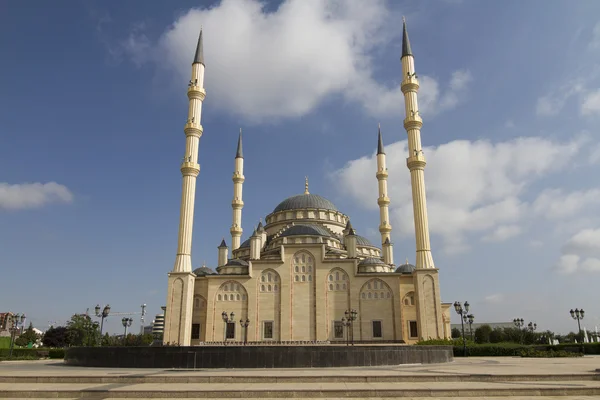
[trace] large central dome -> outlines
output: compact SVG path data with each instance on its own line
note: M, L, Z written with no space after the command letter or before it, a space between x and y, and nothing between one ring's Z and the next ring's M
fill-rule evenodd
M287 210L300 209L322 209L327 210L338 211L335 205L330 201L318 195L312 194L302 194L294 196L288 198L283 201L274 209L274 213Z

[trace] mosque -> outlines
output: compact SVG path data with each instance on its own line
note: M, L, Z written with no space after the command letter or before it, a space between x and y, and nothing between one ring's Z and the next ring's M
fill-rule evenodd
M380 130L377 149L377 171L373 171L379 185L377 201L380 211L381 247L357 234L349 217L328 200L310 192L307 179L304 192L282 200L252 231L251 236L242 242L242 199L244 158L241 131L234 160L231 238L231 251L224 239L218 247L218 264L214 270L205 266L192 269L191 254L196 178L200 171L198 160L199 139L203 133L201 111L206 94L203 87L205 67L201 30L197 45L187 92L189 103L188 119L185 125L186 147L181 169L183 177L177 254L174 267L169 274L163 343L185 346L225 342L343 343L350 337L357 343L414 343L420 340L450 337L450 303L441 303L438 274L431 255L424 178L425 158L421 149L420 129L422 125L417 98L419 83L414 67L414 59L404 21L401 64L403 77L401 87L405 100L405 128L407 132L409 153L407 163L411 178L416 245L416 264L395 265L391 237L392 227L389 221L386 156Z

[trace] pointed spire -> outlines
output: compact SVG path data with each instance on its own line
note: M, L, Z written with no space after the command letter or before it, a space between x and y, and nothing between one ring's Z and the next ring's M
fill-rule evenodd
M352 229L352 225L351 224L350 219L348 219L345 229L345 230L349 230L348 231Z
M356 232L355 231L351 226L348 232L347 236L352 236L356 235Z
M222 248L226 248L227 246L226 242L225 241L223 237L221 244L217 247Z
M256 229L254 229L254 230L251 237L258 237Z
M406 56L413 55L412 52L406 26L406 22L404 16L403 18L403 29L402 50L402 57Z
M202 32L202 28L201 28L198 40L193 64L199 63L203 65L204 65L203 46Z
M243 155L242 136L242 128L240 128L239 134L237 147L236 156L235 158L244 158Z
M385 154L384 149L380 127L380 124L378 124L378 149L377 154Z
M409 263L408 258L406 258L405 263L405 265L408 265Z
M260 218L259 223L257 227L257 231L260 232L264 231L264 228L262 222L262 218Z
M308 178L309 177L305 176L305 190L304 194L309 194L309 185Z

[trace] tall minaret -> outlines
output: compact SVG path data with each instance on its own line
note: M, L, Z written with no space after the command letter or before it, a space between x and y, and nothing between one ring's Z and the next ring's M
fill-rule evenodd
M232 180L234 184L234 188L232 204L233 215L232 216L232 225L230 229L230 232L232 236L232 251L237 250L240 246L240 239L243 233L242 224L242 209L244 204L242 200L242 188L245 178L243 174L244 161L243 159L242 136L242 130L240 129L235 160L235 168Z
M419 84L414 65L414 60L406 28L406 23L403 17L403 32L402 55L401 59L403 75L403 80L401 84L401 89L405 98L405 115L404 126L407 132L409 157L407 159L407 166L410 171L411 179L413 205L416 245L416 269L435 268L431 253L426 202L426 194L424 178L424 170L426 163L421 144L420 129L423 124L419 112L417 96Z
M188 346L191 340L192 306L195 276L192 272L191 252L196 184L196 179L200 170L198 159L199 140L202 135L201 114L202 104L205 97L205 91L203 85L205 67L203 53L202 29L199 36L192 68L191 80L188 85L187 94L189 101L188 118L184 128L186 139L186 147L181 169L183 178L177 253L175 263L172 271L169 275L168 291L163 342Z
M390 200L387 191L387 183L388 173L386 163L386 155L384 151L380 126L378 126L378 136L377 159L377 171L376 176L378 181L379 195L377 200L380 210L380 224L379 229L381 236L381 242L383 243L390 238L392 227L389 222L389 208Z

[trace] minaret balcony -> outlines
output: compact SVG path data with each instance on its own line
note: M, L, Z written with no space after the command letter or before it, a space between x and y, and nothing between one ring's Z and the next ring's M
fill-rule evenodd
M205 100L206 93L204 89L202 87L194 85L189 85L188 88L187 94L189 99L197 99L201 101Z
M382 233L390 233L392 230L392 226L389 224L381 224L379 227L379 232Z
M386 196L382 196L377 199L377 202L379 206L385 206L390 204L390 198Z
M200 170L200 165L194 162L183 162L181 166L181 169L182 175L187 176L196 176L199 174Z
M232 204L231 202L233 208L242 208L244 206L244 202L240 199L236 199L232 200Z
M415 129L421 129L423 122L421 118L418 114L415 114L404 119L404 127L406 130Z
M237 226L233 226L230 228L230 232L232 236L241 236L243 232L243 230L241 227Z
M203 128L201 124L194 123L190 122L187 122L184 127L184 133L188 136L194 136L198 138L202 136L203 132Z
M232 179L234 183L243 183L245 180L245 178L243 174L238 173L234 173Z
M401 86L401 90L403 93L412 92L417 92L420 86L417 78L413 75L414 76L408 76L402 81Z
M424 156L420 153L407 158L407 166L409 170L418 169L424 169L426 165L426 161Z
M388 178L388 174L387 170L378 170L376 174L376 178L379 180L380 179L386 179Z

